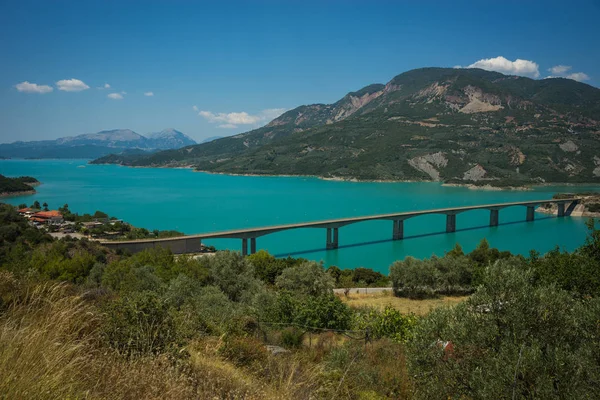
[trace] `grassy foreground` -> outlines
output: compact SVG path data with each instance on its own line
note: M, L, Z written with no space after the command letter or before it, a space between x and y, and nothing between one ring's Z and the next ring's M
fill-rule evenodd
M352 291L346 296L339 296L342 300L351 307L357 308L362 307L372 307L383 311L387 307L391 307L404 314L425 315L437 308L442 307L450 307L466 300L469 296L444 296L437 298L413 299L394 296L391 290L377 293L357 293Z

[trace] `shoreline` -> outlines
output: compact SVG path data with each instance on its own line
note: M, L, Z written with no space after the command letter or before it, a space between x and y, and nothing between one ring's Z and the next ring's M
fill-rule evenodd
M17 197L22 196L33 195L37 193L36 191L32 189L33 190L28 191L12 192L4 192L0 193L0 198Z
M362 183L437 183L447 187L463 187L472 190L495 191L531 191L538 187L565 186L575 187L579 186L598 185L598 183L591 182L585 183L552 182L538 183L516 186L494 186L490 184L482 185L478 185L471 183L448 183L443 181L421 180L409 180L368 179L335 177L328 177L316 175L292 174L266 174L238 173L218 172L195 169L194 165L180 166L132 166L120 164L108 163L91 164L89 161L88 164L95 165L115 165L130 168L147 168L170 169L189 169L193 172L197 172L214 175L244 176L249 177L275 177L298 178L314 178L327 181Z

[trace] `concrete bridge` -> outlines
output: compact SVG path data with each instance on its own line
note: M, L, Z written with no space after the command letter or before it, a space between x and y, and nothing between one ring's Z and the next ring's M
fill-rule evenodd
M101 243L107 247L114 249L124 249L133 253L154 247L166 247L176 254L197 253L201 251L201 240L208 239L227 238L242 239L242 255L252 254L256 253L256 239L262 236L286 230L304 228L321 228L326 230L326 246L327 250L338 248L339 238L339 228L347 225L364 221L381 220L392 220L392 240L401 240L404 236L404 221L410 218L432 214L446 214L446 232L451 233L456 231L456 215L468 211L485 209L490 211L489 226L499 226L499 211L504 208L515 206L522 206L526 208L526 221L533 221L535 217L535 208L542 204L557 204L559 217L570 215L570 211L580 202L579 198L572 199L557 199L478 205L414 211L345 218L282 225L241 229L160 239L147 239L127 241L102 241ZM570 207L565 208L568 202Z

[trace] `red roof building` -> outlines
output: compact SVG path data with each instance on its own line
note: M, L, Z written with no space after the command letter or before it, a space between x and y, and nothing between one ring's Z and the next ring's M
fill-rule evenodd
M30 219L35 222L50 223L60 223L64 221L62 214L59 211L53 210L49 211L41 211L34 214Z

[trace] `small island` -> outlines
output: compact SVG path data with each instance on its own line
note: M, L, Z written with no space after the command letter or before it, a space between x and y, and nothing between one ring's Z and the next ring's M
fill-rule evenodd
M593 192L575 193L558 193L553 196L553 199L571 199L575 197L582 199L577 205L573 205L572 209L566 210L570 216L574 216L596 218L600 217L600 193ZM539 212L554 215L558 215L558 208L557 204L551 204L547 203L540 206L537 210Z
M36 192L34 187L40 184L38 180L32 177L26 176L19 177L15 178L10 178L0 174L0 197L18 196L25 195L35 194Z

